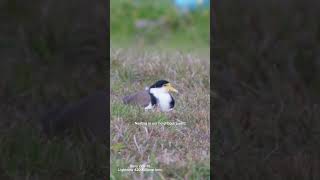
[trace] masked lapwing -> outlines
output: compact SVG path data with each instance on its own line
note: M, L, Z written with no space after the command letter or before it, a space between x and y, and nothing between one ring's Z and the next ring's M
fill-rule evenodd
M174 92L179 93L177 92L179 91L172 87L172 86L168 81L164 80L159 80L149 87L147 87L143 90L123 98L123 102L126 104L133 104L138 105L143 107L147 110L152 109L159 107L161 111L165 112L170 111L174 108L175 104L175 101L173 97L170 93L170 92Z
M73 129L79 129L84 132L90 137L106 139L105 138L109 132L107 127L107 123L108 97L107 93L103 91L98 91L73 103L67 104L63 106L58 107L47 113L42 117L41 122L41 128L43 133L49 137L53 137L59 135L65 135Z

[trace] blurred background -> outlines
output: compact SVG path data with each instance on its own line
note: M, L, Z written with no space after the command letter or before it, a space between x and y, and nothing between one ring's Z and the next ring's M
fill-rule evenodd
M69 103L74 102L100 89L106 89L106 80L107 38L107 8L105 0L92 1L88 0L32 0L28 1L12 0L3 0L0 4L0 108L0 153L6 158L0 158L0 179L100 179L108 174L106 169L108 158L102 145L93 145L89 143L68 138L60 138L50 141L45 139L44 134L40 132L40 119L47 112L56 108L60 108Z
M162 49L197 50L209 50L210 30L210 0L163 0L159 1L141 0L112 0L110 3L110 29L111 47L129 47L134 44L135 47L153 48Z
M219 5L214 9L216 20L215 42L211 47L213 51L214 81L214 89L217 95L213 97L214 107L213 112L214 128L213 158L215 166L214 170L216 179L272 179L276 180L287 179L319 179L320 175L318 171L320 162L319 149L320 108L319 104L320 100L320 24L318 18L320 14L320 2L313 0L302 1L298 0L235 0L233 1L219 1Z

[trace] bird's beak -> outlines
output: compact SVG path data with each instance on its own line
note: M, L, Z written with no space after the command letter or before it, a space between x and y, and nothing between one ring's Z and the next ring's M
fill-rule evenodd
M177 90L170 85L172 84L168 84L166 87L169 93L170 91L178 93L178 90Z

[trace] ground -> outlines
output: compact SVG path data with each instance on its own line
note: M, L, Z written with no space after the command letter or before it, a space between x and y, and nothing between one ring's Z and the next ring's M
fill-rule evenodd
M194 55L185 53L172 53L157 51L148 51L132 49L111 49L111 129L111 175L112 179L129 178L139 179L141 176L145 179L152 177L158 179L166 179L171 178L182 179L186 177L193 179L208 179L210 172L209 167L210 154L209 150L210 142L210 111L209 56L200 58ZM179 90L179 94L172 94L176 100L176 106L173 112L166 113L160 112L146 111L142 108L123 104L122 99L124 96L143 89L159 79L165 79L171 82L174 87ZM152 167L164 170L159 173L128 173L118 172L118 168L127 168L131 165L139 165L142 164L147 164ZM135 122L181 122L185 122L185 125L169 126L148 126L136 125Z

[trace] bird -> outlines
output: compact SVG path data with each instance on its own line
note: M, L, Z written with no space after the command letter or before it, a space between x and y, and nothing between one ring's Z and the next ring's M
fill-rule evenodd
M108 96L106 92L102 91L98 91L93 93L88 96L82 98L78 101L56 108L44 114L44 116L40 119L41 127L42 132L48 137L52 137L60 135L66 135L71 130L75 128L78 129L83 130L89 138L97 139L105 139L109 131L107 127L108 118L107 114L108 104Z
M145 110L150 110L156 108L154 107L159 107L161 111L166 112L173 110L173 109L175 105L175 101L173 97L170 93L170 92L174 92L178 93L178 90L177 90L173 87L169 81L165 80L159 80L149 87L146 87L145 89L135 93L131 95L125 96L123 99L123 103L126 104L131 104L140 106L144 107Z

